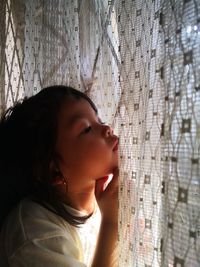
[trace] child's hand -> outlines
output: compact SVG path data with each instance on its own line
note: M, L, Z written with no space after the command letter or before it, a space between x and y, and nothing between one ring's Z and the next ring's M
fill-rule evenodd
M103 177L96 181L96 185L95 192L97 202L99 206L101 212L102 218L105 222L113 224L117 224L118 222L118 180L119 172L118 168L117 168L113 170L113 177L111 181L105 189L104 190L104 185L108 177Z

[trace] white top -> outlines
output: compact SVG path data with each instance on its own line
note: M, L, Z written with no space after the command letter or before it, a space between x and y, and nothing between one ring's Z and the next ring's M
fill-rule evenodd
M60 267L85 267L89 265L94 252L96 240L100 223L100 215L99 210L79 229L71 225L59 216L58 216L44 207L32 201L26 199L21 201L17 207L11 212L1 232L0 247L0 266L3 267ZM76 213L83 214L67 206L65 207ZM89 238L91 234L93 239ZM88 251L90 254L86 255Z

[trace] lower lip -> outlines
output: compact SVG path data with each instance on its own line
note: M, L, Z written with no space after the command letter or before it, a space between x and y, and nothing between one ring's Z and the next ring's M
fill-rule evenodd
M114 151L118 150L118 144L113 148L113 152Z

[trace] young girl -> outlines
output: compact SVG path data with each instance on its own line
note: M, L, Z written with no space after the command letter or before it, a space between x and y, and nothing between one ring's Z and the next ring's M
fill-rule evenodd
M97 110L94 104L85 94L72 88L64 86L53 86L44 89L34 96L25 99L8 110L2 117L0 124L0 164L1 186L1 226L0 249L0 267L82 267L86 266L97 267L117 267L117 243L118 183L118 138L109 126L105 125L98 116ZM101 214L101 222L93 256L89 265L84 264L84 253L78 229L82 225L92 218L96 212L96 203L98 204ZM109 174L113 174L112 180L106 187L105 184Z

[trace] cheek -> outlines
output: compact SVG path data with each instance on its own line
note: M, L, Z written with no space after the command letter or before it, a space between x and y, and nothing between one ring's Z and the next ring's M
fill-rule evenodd
M101 143L93 142L95 143L92 143L87 146L83 149L83 153L84 153L83 155L87 156L89 158L98 158L103 156L103 155L107 156L105 155L109 152L107 146L106 148L105 144Z
M68 166L73 166L73 168L82 168L86 167L87 168L91 168L91 164L96 166L100 164L105 164L110 161L112 157L111 153L112 153L111 149L109 149L107 144L101 140L89 140L85 139L85 140L78 144L71 144L69 150L70 148L71 153L69 152L67 153L66 158L68 162Z

